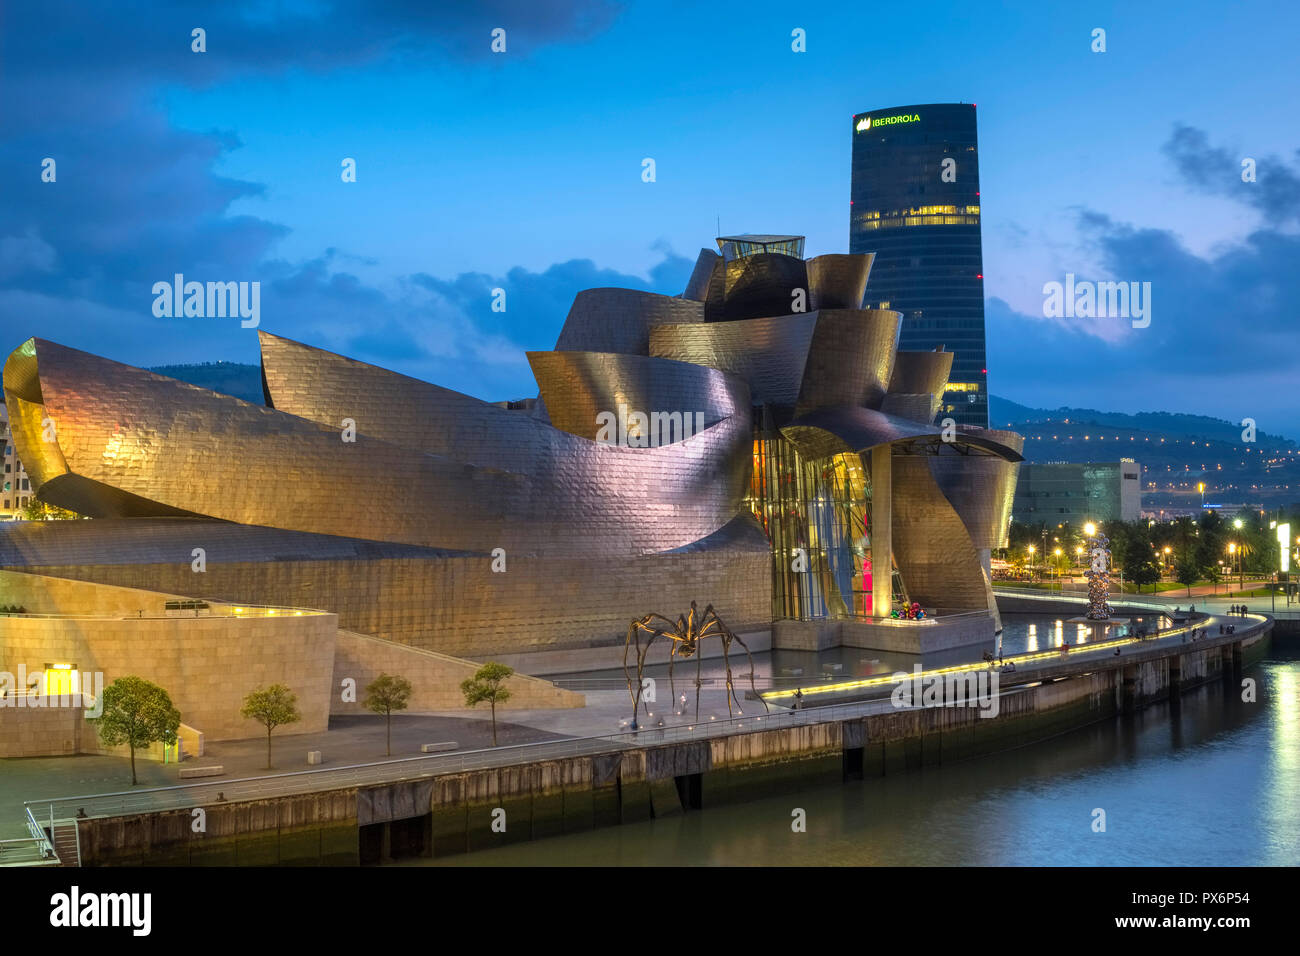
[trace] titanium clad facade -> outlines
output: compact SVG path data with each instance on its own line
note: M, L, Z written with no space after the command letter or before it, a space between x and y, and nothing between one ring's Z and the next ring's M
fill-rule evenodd
M1007 547L1009 528L1020 463L996 456L963 454L957 449L950 446L939 449L940 453L931 459L931 471L937 483L965 524L976 547L983 551ZM977 432L982 437L996 441L1020 454L1023 450L1023 436L1009 431L988 429Z
M15 445L39 497L97 520L4 525L0 530L0 567L221 601L331 610L343 629L426 649L470 658L618 643L632 618L711 604L734 631L769 627L773 620L886 616L912 597L936 611L987 608L987 584L977 551L997 536L1019 458L1019 436L970 428L945 437L929 413L946 380L952 353L897 354L901 312L862 306L875 281L871 255L827 255L804 261L801 236L727 236L721 256L705 251L682 298L614 288L587 290L575 297L554 351L527 353L541 396L521 407L492 403L259 330L265 405L246 402L40 339L21 344L5 362L3 382ZM207 554L204 574L190 568L195 548Z
M643 437L651 445L672 444L734 415L749 419L750 392L743 380L714 368L653 357L570 351L566 352L528 352L527 356L554 428L597 441L603 421L609 434L608 419L631 424L625 431L637 430L636 415L648 418L634 434L628 434L629 443Z
M981 233L981 209L976 112L974 104L929 104L876 110L854 116L852 128L852 173L849 239L850 253L876 253L866 300L869 305L900 311L903 315L899 347L908 350L932 350L940 346L955 354L950 380L939 411L941 417L951 416L959 424L988 428L988 402Z

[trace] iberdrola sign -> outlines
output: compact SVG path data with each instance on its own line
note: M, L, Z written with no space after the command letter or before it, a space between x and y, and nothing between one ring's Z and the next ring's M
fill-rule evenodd
M860 119L856 125L856 131L867 131L873 128L897 124L918 122L920 118L918 114L898 114L889 116L873 118L868 116Z

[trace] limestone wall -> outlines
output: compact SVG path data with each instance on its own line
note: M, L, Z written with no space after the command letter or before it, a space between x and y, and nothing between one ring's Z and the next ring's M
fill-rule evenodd
M460 683L481 667L480 663L407 646L340 629L337 636L334 664L331 712L337 714L363 713L364 687L382 673L405 677L414 689L408 710L415 712L462 709L465 705ZM585 706L585 697L581 694L559 688L550 682L518 673L506 682L512 698L497 709L526 709L580 707ZM356 703L343 703L340 690L345 677L356 681L357 699Z
M31 708L15 706L0 706L0 757L65 756L81 753L84 743L95 741L94 729L84 721L82 709L74 707L49 707Z
M771 611L769 554L701 550L623 558L510 555L506 573L492 573L490 557L398 558L223 563L210 554L205 574L193 573L184 552L171 564L96 564L31 567L34 572L136 588L169 590L210 600L324 609L337 614L343 628L442 653L471 658L622 643L629 620L654 610L674 618L696 600L701 608L711 603L734 632L768 627Z
M297 693L303 719L293 729L304 734L327 729L337 618L331 614L308 614L301 616L113 619L109 618L52 618L13 616L0 619L0 669L16 674L21 664L29 673L43 671L47 663L71 663L81 672L102 672L105 686L120 676L136 675L164 687L187 724L215 740L256 736L260 726L238 715L244 696L256 688L281 682Z

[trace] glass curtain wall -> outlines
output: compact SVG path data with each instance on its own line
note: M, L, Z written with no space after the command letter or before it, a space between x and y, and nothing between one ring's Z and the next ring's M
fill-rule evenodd
M871 618L875 576L871 560L871 489L869 455L841 454L810 461L804 459L790 442L779 435L756 433L749 505L765 529L772 546L773 618L804 620L827 618ZM893 567L889 573L895 607L906 600L901 578Z

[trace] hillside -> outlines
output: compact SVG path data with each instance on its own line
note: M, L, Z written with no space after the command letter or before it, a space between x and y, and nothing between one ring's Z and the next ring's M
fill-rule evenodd
M260 405L264 404L261 380L261 370L259 366L227 362L175 365L151 368L149 371Z
M1129 457L1143 466L1143 508L1197 508L1202 500L1196 484L1205 482L1204 503L1241 504L1270 508L1300 502L1300 447L1288 439L1258 431L1254 443L1243 442L1241 425L1205 416L1161 412L1121 413L1069 408L1052 410L1034 409L991 396L990 415L994 427L1007 428L1025 435L1025 458L1032 462L1112 461Z

